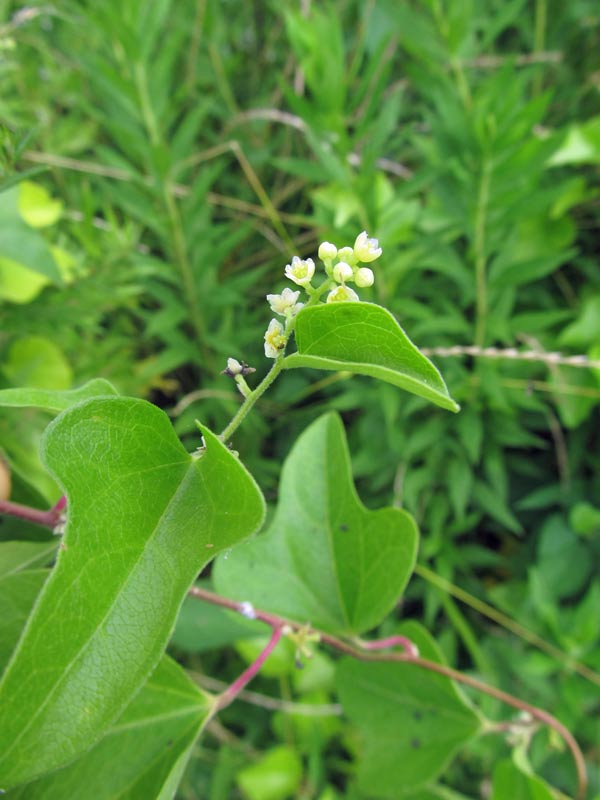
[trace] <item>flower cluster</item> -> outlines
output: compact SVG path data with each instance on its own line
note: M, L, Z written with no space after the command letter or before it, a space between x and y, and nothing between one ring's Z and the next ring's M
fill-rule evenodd
M376 238L370 238L365 230L357 236L353 247L344 247L340 249L330 242L322 242L318 250L318 257L323 262L327 278L319 287L313 287L312 282L315 275L315 264L312 258L302 259L295 255L285 269L285 276L306 291L309 296L309 305L318 302L322 294L327 291L326 303L360 301L357 293L346 284L353 283L359 288L371 287L374 282L374 274L371 268L362 265L375 261L383 253ZM285 348L288 339L293 329L295 315L304 307L304 303L298 301L300 290L294 291L285 287L281 294L268 294L267 299L272 311L285 319L285 326L277 319L272 319L264 336L265 356L276 359Z
M359 266L363 263L369 263L375 260L381 255L382 251L376 239L369 238L365 230L356 238L354 247L344 247L338 250L331 242L323 242L319 248L319 258L324 262L327 275L340 285L332 289L327 296L327 302L350 301L359 301L358 294L345 284L353 281L357 287L362 288L373 286L374 280L374 272L368 267Z

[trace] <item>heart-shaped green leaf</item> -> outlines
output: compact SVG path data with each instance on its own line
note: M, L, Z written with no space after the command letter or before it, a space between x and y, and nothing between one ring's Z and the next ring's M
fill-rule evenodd
M285 358L284 363L285 368L311 368L340 371L346 371L369 376L391 383L405 390L423 397L446 409L456 412L460 408L450 396L447 388L438 370L411 342L390 312L376 304L347 302L318 305L301 310L296 319L295 335L298 351Z
M450 679L417 666L395 662L363 662L345 657L339 664L336 683L345 712L361 733L362 743L358 775L359 785L376 797L398 798L429 782L441 773L457 749L478 732L481 720ZM443 664L441 653L428 633L417 623L409 622L400 626L399 633L407 637L418 646L421 656Z
M223 548L229 547L256 530L264 517L264 502L258 487L233 453L212 433L203 427L205 447L197 457L189 455L178 440L165 413L147 402L125 398L104 398L85 401L62 413L46 430L43 457L68 497L68 525L57 563L42 592L0 687L0 787L8 788L66 764L93 745L120 714L160 659L187 589L205 563Z
M62 800L67 797L82 800L112 800L125 797L129 800L169 799L173 797L197 736L208 719L212 709L212 699L193 684L182 669L166 655L129 706L100 742L81 758L64 768L8 793L9 800Z
M395 605L412 572L416 554L418 532L413 519L403 510L392 508L370 511L362 505L354 488L343 426L337 414L328 414L318 419L298 439L283 468L277 512L268 531L218 560L214 573L215 586L222 594L240 601L249 600L259 607L340 635L361 633L377 625Z
M117 392L110 382L103 379L94 379L75 389L61 391L32 388L10 388L0 390L0 406L11 407L32 407L58 413L84 400L102 396L116 396Z

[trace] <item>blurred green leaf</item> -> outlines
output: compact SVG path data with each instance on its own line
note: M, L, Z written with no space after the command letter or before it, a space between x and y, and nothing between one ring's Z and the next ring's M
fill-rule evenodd
M61 391L68 390L71 386L73 377L71 367L61 350L51 340L37 336L28 336L14 341L9 348L6 358L0 367L13 386L20 386L33 389Z
M248 800L285 800L295 795L300 785L302 777L302 763L298 754L294 748L282 745L268 751L255 763L239 771L236 777L236 781L244 797Z
M32 228L41 228L55 224L62 214L62 202L53 199L46 189L40 185L27 180L19 183L18 207L20 215L25 222Z
M505 800L509 798L513 800L552 800L555 796L545 782L535 776L525 774L512 760L504 760L497 764L494 769L491 800Z
M47 278L53 282L60 285L62 281L59 270L44 239L23 220L19 211L20 186L18 185L0 193L0 258L9 259Z

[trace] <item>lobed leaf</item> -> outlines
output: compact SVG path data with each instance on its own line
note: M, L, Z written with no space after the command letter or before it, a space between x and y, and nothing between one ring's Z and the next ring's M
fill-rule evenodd
M0 786L7 789L65 765L97 742L134 696L161 657L187 589L206 562L218 552L252 533L262 522L265 504L256 484L238 460L208 429L202 428L206 448L197 457L189 455L178 440L165 413L145 401L122 398L102 398L85 401L63 412L46 430L42 456L68 497L68 524L57 563L40 596L0 686Z
M374 303L350 303L327 304L305 308L297 315L295 333L298 352L285 357L284 364L286 368L310 368L340 371L344 370L373 377L393 384L405 390L423 397L444 408L456 412L460 408L451 397L439 371L411 342L390 312Z
M377 625L396 604L412 572L416 556L418 532L412 517L401 509L385 508L374 511L366 509L358 498L352 481L350 461L343 426L337 414L327 414L315 421L297 441L283 467L278 506L274 519L267 532L219 559L215 565L214 580L217 591L236 600L249 600L259 607L299 621L310 621L312 625L339 635L358 634Z
M375 796L397 798L406 795L437 777L451 759L455 751L480 730L480 719L450 679L417 666L395 662L361 662L351 658L345 658L338 664L337 685L344 710L360 732L362 741L358 775L359 785ZM441 653L428 633L414 621L400 625L399 632L415 643L423 657L442 663Z

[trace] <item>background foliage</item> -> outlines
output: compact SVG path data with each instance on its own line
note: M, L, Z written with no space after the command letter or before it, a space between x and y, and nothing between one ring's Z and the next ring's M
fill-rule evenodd
M364 228L385 247L374 289L363 295L390 308L418 346L430 348L463 412L454 416L388 386L336 373L293 371L285 375L237 434L235 446L273 504L282 462L298 434L326 408L341 411L348 434L355 480L366 506L397 505L413 513L422 532L418 568L398 616L419 619L434 636L449 662L551 710L568 725L586 749L593 795L599 792L600 582L594 571L600 552L598 433L600 333L600 282L597 255L600 142L600 14L594 0L553 3L548 0L421 0L306 4L226 0L115 0L22 4L0 1L0 169L0 387L71 388L95 376L111 380L122 393L147 398L166 409L190 451L199 444L194 418L220 431L239 404L231 385L219 373L231 355L265 372L261 337L268 321L264 295L283 286L282 270L293 254L313 255L319 240L348 244ZM251 798L364 796L354 783L355 727L335 715L306 717L239 703L226 711L197 748L180 790L181 798ZM189 670L225 680L237 674L257 642L199 603L184 606L171 651ZM38 460L40 434L50 417L7 409L0 415L0 445L12 473L13 500L45 506L59 493ZM332 658L322 652L301 673L289 654L258 683L258 690L287 702L330 704L336 700ZM506 744L492 736L469 747L446 773L446 783L465 796L482 796L482 777L494 775L494 796L516 785ZM558 786L570 785L570 760L540 733L529 752L535 771ZM439 352L456 345L535 351L534 361ZM43 539L42 531L4 520L1 538ZM597 361L583 368L554 363L543 354L556 351ZM528 630L508 631L504 614ZM485 712L498 717L502 710L486 700ZM39 578L30 575L27 589L34 597Z

